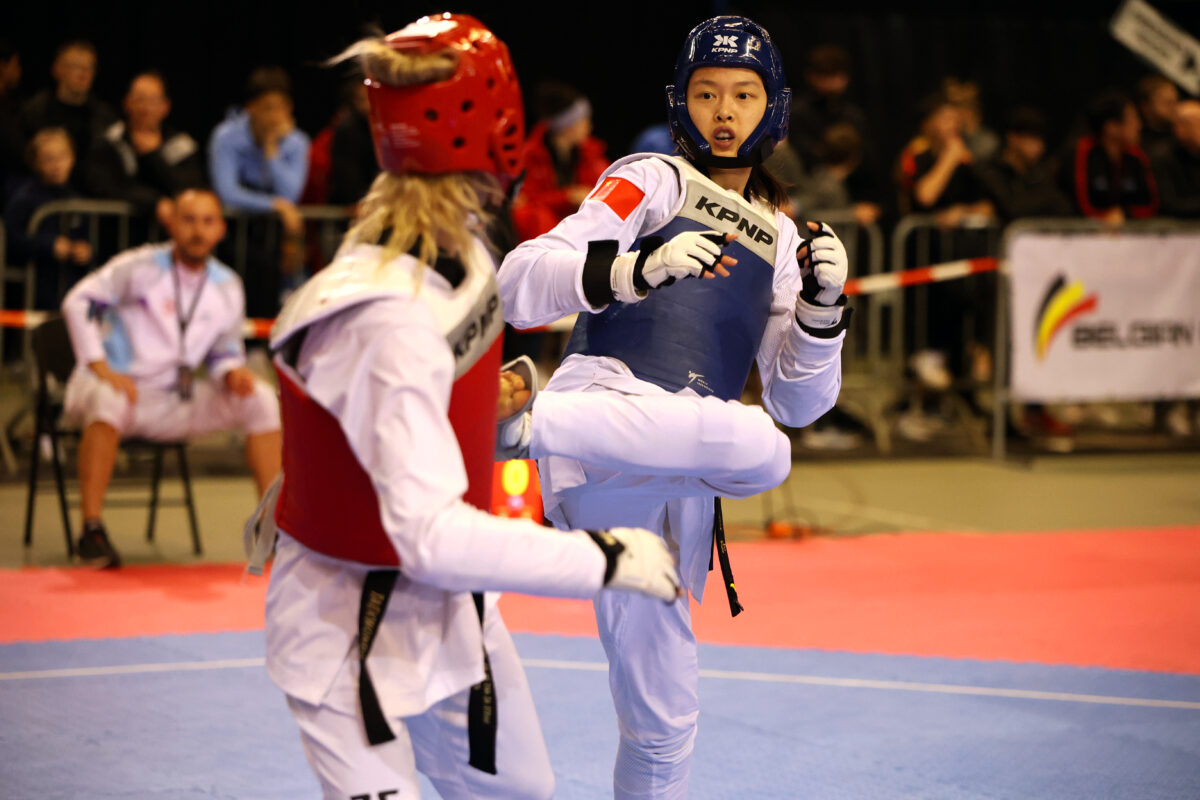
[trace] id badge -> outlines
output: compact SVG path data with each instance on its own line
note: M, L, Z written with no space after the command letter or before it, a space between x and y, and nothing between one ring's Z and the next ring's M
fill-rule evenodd
M180 365L177 370L177 378L176 389L182 401L191 401L193 394L193 388L194 376L192 371L187 365Z

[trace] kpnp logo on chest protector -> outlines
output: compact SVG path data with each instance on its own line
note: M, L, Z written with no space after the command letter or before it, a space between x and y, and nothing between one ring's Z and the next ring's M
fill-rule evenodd
M700 197L692 210L705 212L711 218L718 222L728 222L736 227L732 230L725 230L715 225L713 227L724 232L736 233L740 236L744 235L754 242L769 246L775 244L775 237L766 227L765 223L761 219L756 223L751 221L751 215L745 215L729 208L701 193Z

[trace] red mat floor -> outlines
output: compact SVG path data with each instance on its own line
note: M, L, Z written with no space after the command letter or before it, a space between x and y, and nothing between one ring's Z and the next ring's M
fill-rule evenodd
M967 535L918 533L788 542L737 543L729 546L739 590L747 611L732 620L718 580L710 580L705 605L695 608L695 628L701 640L710 643L1057 663L1200 674L1200 526L1167 528L998 535ZM261 629L266 580L244 577L241 564L133 566L110 572L41 568L0 571L0 643ZM517 632L595 635L590 603L508 595L501 602L509 627Z

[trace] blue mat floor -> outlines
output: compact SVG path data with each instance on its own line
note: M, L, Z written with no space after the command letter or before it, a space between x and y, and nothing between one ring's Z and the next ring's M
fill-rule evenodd
M1200 676L1028 664L701 645L702 712L691 786L694 800L741 798L1056 798L1064 800L1091 798L1200 798ZM0 645L0 798L226 798L275 800L319 796L282 695L265 676L261 632ZM517 635L557 776L558 797L573 800L611 797L611 761L617 741L600 645L589 638Z

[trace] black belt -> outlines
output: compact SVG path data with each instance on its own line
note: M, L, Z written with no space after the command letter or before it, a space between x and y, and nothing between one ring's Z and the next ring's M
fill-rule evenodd
M714 502L713 535L714 548L719 562L723 580L731 612L731 616L735 617L745 609L739 601L727 549L721 502L720 497L715 497ZM709 571L713 569L713 561L710 553Z
M369 744L377 745L396 739L381 709L365 660L370 651L398 576L398 570L372 570L365 578L360 604L358 632L360 673L358 687L361 710ZM471 688L468 709L468 735L470 751L469 765L489 774L496 774L495 757L497 726L497 701L489 659L485 648L483 652L485 679ZM472 594L482 629L484 610L484 599L482 594Z

